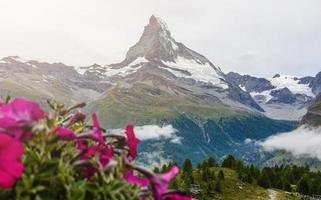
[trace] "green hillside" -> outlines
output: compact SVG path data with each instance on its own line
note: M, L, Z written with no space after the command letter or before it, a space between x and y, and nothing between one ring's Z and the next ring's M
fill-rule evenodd
M215 199L222 200L271 200L270 194L275 194L276 200L297 200L301 199L300 195L293 193L286 192L278 189L266 189L255 184L251 184L242 182L238 177L237 171L231 169L219 167L214 167L210 169L210 173L214 173L214 174L218 175L221 170L224 174L224 178L221 182L221 186L220 192L215 191L215 184L213 190L206 191L205 185L199 187L203 193L209 193L205 194L194 195L195 198L205 200ZM178 190L184 190L183 175L181 175L177 178L176 182L181 183L176 186ZM194 181L198 183L202 182L201 173L196 170L193 172L194 176ZM210 181L206 182L210 184ZM215 179L213 182L215 183Z
M99 114L107 127L115 127L119 128L124 126L129 123L133 123L137 125L153 124L158 124L165 120L173 120L183 114L192 114L198 118L209 119L218 119L224 117L245 116L251 114L244 110L236 109L225 105L215 97L210 95L206 96L200 96L182 88L167 88L162 90L156 87L141 83L138 83L129 88L121 87L116 87L109 91L107 95L89 104L89 110L99 111Z
M240 160L229 159L233 157L227 157L220 166L216 164L215 160L212 157L206 160L194 167L189 159L186 159L182 167L182 172L174 181L171 185L172 189L184 192L196 199L205 200L217 199L222 200L290 200L309 199L293 191L297 190L301 192L302 186L289 185L289 187L285 187L289 191L287 191L273 187L270 184L281 182L285 182L286 176L281 177L275 176L272 180L268 177L264 178L266 169L260 169L253 166L244 166ZM168 170L172 164L164 165L161 169L155 168L154 172L162 172ZM293 167L297 170L292 172L298 176L298 170L304 170L303 168L297 168ZM310 184L312 188L308 191L312 191L314 186L318 184ZM231 164L238 170L227 167ZM281 168L270 168L274 171L277 171ZM310 181L315 180L311 175ZM298 184L300 185L302 181L302 178ZM264 186L267 180L268 185ZM307 170L305 173L309 173ZM304 178L306 175L302 175Z
M244 160L258 164L263 160L259 157L253 157L253 144L245 144L244 141L248 138L255 140L259 140L280 132L286 132L295 129L297 125L295 122L273 120L257 113L231 107L224 104L214 96L207 94L200 95L179 87L171 85L162 85L161 89L147 83L137 83L129 88L123 87L116 87L111 90L103 97L92 102L88 106L89 112L97 112L104 127L112 129L125 127L129 123L136 126L149 125L157 125L159 126L171 124L177 131L175 135L181 138L180 143L174 143L169 139L163 138L160 140L143 140L139 150L143 154L140 161L150 164L155 162L162 163L161 161L166 159L181 163L187 158L191 158L194 164L195 164L211 156L221 157L230 154L240 157L244 155ZM157 156L151 158L150 154L157 152Z

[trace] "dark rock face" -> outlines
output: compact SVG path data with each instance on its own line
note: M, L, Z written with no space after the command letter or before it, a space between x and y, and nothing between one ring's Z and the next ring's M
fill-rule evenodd
M273 98L268 101L267 104L277 103L292 104L301 104L303 105L311 103L312 99L312 97L307 96L303 94L293 94L289 89L285 87L285 88L277 90L274 90L270 92L271 96L273 96Z
M240 102L245 105L249 105L250 107L254 108L259 111L262 112L264 112L264 108L263 110L253 99L249 93L246 93L240 89L240 88L230 84L229 89L228 97L236 101Z
M311 106L309 108L307 113L302 119L301 124L304 124L312 126L321 126L321 95L319 95L315 100Z
M306 77L300 78L299 84L311 84L311 83L314 79L314 77L308 76Z
M321 92L321 72L319 72L315 77L313 80L312 82L311 80L310 87L311 87L314 94L319 95Z
M149 21L149 24L145 28L143 34L140 39L138 43L131 47L127 53L125 62L128 61L132 61L138 57L145 57L150 60L158 59L166 61L173 61L177 54L174 49L176 44L174 40L172 40L171 35L166 25L159 19L154 16L152 16Z
M126 55L125 60L120 63L110 65L116 67L123 66L127 65L134 60L140 57L144 57L150 61L154 61L175 62L176 58L179 56L189 60L193 60L198 62L199 64L203 64L208 63L216 70L219 75L224 76L221 70L213 65L207 58L200 54L190 49L183 44L178 42L172 37L170 32L165 22L161 19L152 15L147 26L145 26L144 31L140 39L134 46L130 47Z
M274 90L270 93L273 98L267 102L268 104L277 103L282 103L291 104L295 102L296 101L296 97L288 88L284 88L279 90Z
M272 77L274 78L279 78L280 76L280 74L277 74Z
M262 92L266 90L270 90L275 88L276 87L272 86L271 82L266 79L262 78L252 77L254 76L245 75L243 76L237 73L231 72L227 74L226 77L227 80L235 85L239 85L243 87L249 92Z

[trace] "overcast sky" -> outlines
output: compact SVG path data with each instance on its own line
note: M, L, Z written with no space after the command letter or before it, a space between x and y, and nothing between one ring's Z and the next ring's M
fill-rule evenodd
M234 71L269 77L277 73L301 76L306 75L314 75L321 70L321 0L198 0L0 0L0 56L18 55L27 59L34 59L52 62L63 62L70 65L85 66L95 63L106 64L118 62L123 59L128 48L137 42L150 16L154 14L164 19L167 23L174 38L207 57L215 64L221 67L224 72Z

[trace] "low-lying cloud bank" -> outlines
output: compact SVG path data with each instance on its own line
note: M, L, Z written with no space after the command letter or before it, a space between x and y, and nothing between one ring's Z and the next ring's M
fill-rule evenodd
M154 139L165 138L170 138L174 136L174 133L178 132L176 131L178 130L174 129L172 125L168 125L160 127L161 126L153 125L146 125L142 126L136 126L134 129L135 132L138 138L142 140Z
M166 125L161 127L156 125L146 125L144 126L138 126L134 128L134 130L138 138L142 140L159 139L170 139L171 144L172 143L181 144L181 139L183 139L175 134L178 131L171 125Z
M314 158L321 160L321 128L311 128L302 126L295 130L291 132L286 133L282 133L268 138L265 141L257 143L265 149L263 150L269 151L280 150L284 150L291 153L295 156L299 157L302 156L306 156Z
M181 141L183 138L176 135L176 134L178 131L171 125L157 126L159 125L145 125L143 126L135 126L134 129L136 136L141 140L149 140L166 139L170 139L171 144L172 143L181 144ZM125 130L116 129L110 130L109 130L111 133L118 134L120 131L123 135Z

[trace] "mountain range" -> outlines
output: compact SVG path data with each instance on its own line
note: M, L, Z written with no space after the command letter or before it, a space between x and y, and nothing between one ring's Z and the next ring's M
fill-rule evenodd
M311 104L313 100L321 91L321 71L313 77L312 76L304 77L287 76L278 74L269 79L256 77L248 75L241 75L234 72L227 73L227 80L232 83L238 86L249 93L252 97L265 111L266 116L277 119L292 120L300 120L307 110L307 107Z
M97 112L103 125L111 130L123 128L127 123L136 124L138 133L143 140L140 148L141 160L147 164L156 164L171 160L180 162L189 157L196 163L210 156L221 158L227 154L232 154L251 163L261 163L265 160L252 152L256 150L250 141L263 139L276 133L290 131L296 128L299 121L321 90L321 72L313 77L297 77L277 75L270 79L260 78L248 75L243 75L233 72L226 74L205 57L187 47L173 38L165 22L158 17L152 16L145 27L142 35L138 42L128 50L124 60L120 63L105 65L94 64L90 66L82 67L67 66L61 63L50 63L35 61L27 61L15 56L6 57L0 60L0 93L2 97L9 95L16 97L25 97L42 102L46 99L52 99L69 104L82 101L89 102L85 112Z

